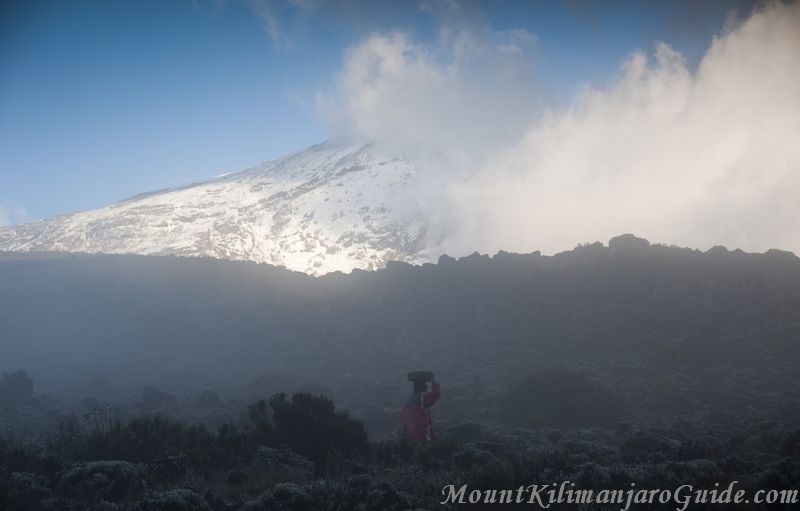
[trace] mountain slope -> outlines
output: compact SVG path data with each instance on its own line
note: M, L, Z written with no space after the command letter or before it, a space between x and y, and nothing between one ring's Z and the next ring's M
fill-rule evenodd
M0 229L0 251L57 251L94 253L199 256L268 263L315 275L336 271L380 268L390 260L418 263L430 260L425 250L428 223L414 196L414 185L420 170L419 164L402 156L378 150L375 146L327 142L246 170L196 184L139 195L103 208Z

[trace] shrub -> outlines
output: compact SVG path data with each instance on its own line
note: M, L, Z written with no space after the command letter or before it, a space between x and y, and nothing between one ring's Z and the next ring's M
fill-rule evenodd
M610 471L607 467L591 462L583 465L574 478L574 482L582 488L595 489L612 488L611 479L612 479Z
M453 456L454 466L458 468L462 474L461 478L474 487L481 488L493 488L500 487L510 479L510 468L495 454L484 449L480 445L468 444Z
M191 462L188 457L182 454L175 455L165 455L160 457L156 460L148 465L148 473L153 479L162 483L174 483L186 475L190 468Z
M34 471L38 468L43 468L36 466L36 462L34 455L29 445L27 448L16 445L10 445L0 437L0 468L4 468L10 472L19 471L19 472Z
M426 470L435 470L440 469L446 466L450 457L462 448L463 445L447 439L438 439L426 444L412 444L414 448L414 462Z
M334 449L348 455L364 447L367 441L367 435L362 423L349 418L348 413L344 411L336 411L332 401L324 397L301 393L295 394L288 400L286 394L281 393L272 397L268 403L271 410L271 426L274 430L274 441L287 444L295 452L312 461L319 467L324 465L330 450Z
M50 496L52 492L48 485L47 480L41 476L30 472L12 472L7 479L7 487L5 499L7 500L7 509L39 509L38 503L43 499ZM0 503L3 502L2 490L0 490Z
M445 428L441 433L440 438L445 438L459 443L474 442L484 440L486 427L477 423L465 422Z
M797 487L797 482L800 481L800 460L793 458L784 458L766 466L766 469L758 477L757 485L762 488L777 489L792 489Z
M9 481L9 477L4 468L0 464L0 509L11 509L10 485Z
M620 455L623 460L627 462L656 462L665 460L670 458L680 446L679 442L664 437L658 434L650 432L639 432L628 438L620 445Z
M72 450L77 459L86 461L91 460L116 459L135 462L153 462L171 456L184 455L195 461L207 459L214 447L215 437L203 426L194 426L170 421L158 416L145 416L132 419L126 423L117 422L110 427L108 431L99 431L83 436L79 435L72 438L73 446Z
M249 477L247 473L241 470L235 469L227 473L226 480L226 484L233 486L239 486L243 485L248 482Z
M416 446L409 442L402 442L385 440L377 443L373 444L372 449L373 455L375 459L379 464L387 466L395 466L407 463L414 457Z
M689 483L701 486L710 486L715 483L720 482L722 478L722 472L713 462L703 459L695 459L697 460L687 461L672 462L658 466L656 470L656 481L666 486L671 485L675 487L680 485Z
M616 460L616 451L597 442L573 438L561 441L557 446L563 457L569 461L571 465L581 465L585 463L592 462L599 463L603 465L612 465Z
M133 511L213 511L203 497L193 491L185 489L174 489L154 495L143 500L133 507Z
M314 511L318 509L304 488L291 483L280 483L261 495L257 500L248 502L243 506L243 511Z
M314 464L291 451L284 445L277 448L272 448L265 446L259 447L256 452L256 460L265 468L271 471L285 471L287 475L295 479L301 480L310 478L313 474L314 470Z
M272 412L269 403L263 400L260 400L248 406L248 416L254 427L253 433L256 441L269 444L275 442L275 433L273 425Z
M800 457L800 429L796 429L788 434L784 440L781 451L784 456L797 458Z
M121 502L135 495L143 490L144 483L137 468L130 463L123 461L97 461L93 462L76 464L62 476L58 489L59 493L65 496L79 500Z
M357 509L364 511L399 511L411 508L408 496L398 490L386 480L373 478L367 475L352 476L344 485L338 485L331 493L332 511L341 511Z
M725 454L725 447L719 439L709 435L705 435L695 439L686 439L682 441L680 446L676 451L675 456L677 460L688 461L695 459L706 458L718 458Z

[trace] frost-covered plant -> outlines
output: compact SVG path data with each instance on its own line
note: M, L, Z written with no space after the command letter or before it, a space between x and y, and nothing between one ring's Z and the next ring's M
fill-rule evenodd
M278 483L269 490L265 492L255 500L247 502L243 507L243 511L314 511L319 508L315 506L311 498L307 492L303 487L290 483Z
M59 493L63 495L77 500L121 502L138 494L144 489L145 485L139 469L133 464L123 461L97 461L93 462L78 463L64 473L58 486Z
M202 496L190 490L184 489L172 489L148 497L139 502L131 511L212 511L212 509Z

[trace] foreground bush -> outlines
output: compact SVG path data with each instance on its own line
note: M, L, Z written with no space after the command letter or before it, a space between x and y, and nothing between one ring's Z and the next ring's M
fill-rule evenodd
M285 443L295 452L315 463L319 467L324 466L329 454L333 450L348 455L366 446L367 434L362 422L349 418L348 412L335 410L334 402L325 397L301 393L295 394L289 399L283 392L272 397L267 405L262 401L250 406L250 416L265 439L270 443L276 445Z
M800 483L800 464L797 460L798 429L796 423L757 423L728 429L702 422L619 423L616 428L509 428L497 425L441 424L439 440L421 445L389 440L368 444L362 424L335 408L330 400L305 394L279 395L252 405L240 428L229 423L215 432L155 417L141 417L85 432L79 429L62 432L58 454L29 442L0 440L0 510L133 511L313 511L373 511L440 508L442 486L459 482L477 488L512 488L537 482L573 481L581 488L625 488L634 483L641 488L674 487L688 483L706 488L736 480L745 489L793 489ZM778 509L767 506L752 509Z
M97 430L86 434L76 429L75 423L67 423L62 425L52 447L66 456L80 461L117 459L133 462L152 462L173 455L185 455L196 461L204 460L213 452L217 438L203 426L191 426L176 422L157 416L145 416L132 419L126 423L118 422L114 423L106 430Z
M62 477L58 487L59 493L65 497L83 501L98 502L104 501L117 503L134 498L144 490L142 475L136 466L130 463L122 461L94 461L96 462L82 463L78 464L66 472Z
M212 511L212 509L202 496L190 490L184 489L174 489L150 496L135 505L131 511Z

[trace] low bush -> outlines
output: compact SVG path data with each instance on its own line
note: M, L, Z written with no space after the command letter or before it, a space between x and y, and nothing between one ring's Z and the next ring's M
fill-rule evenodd
M290 399L281 392L270 399L269 406L272 412L271 421L274 432L273 441L278 444L285 443L295 452L312 461L319 467L323 467L331 450L336 450L348 455L365 447L367 442L367 434L362 422L349 418L348 412L336 410L332 401L324 397L301 393L295 394Z
M117 503L137 497L146 487L141 473L135 465L124 461L96 461L85 463L79 463L64 473L58 486L59 493L66 497L81 501L96 502L106 501Z
M154 462L167 456L185 455L195 461L205 460L214 448L216 437L203 426L192 426L168 420L158 416L143 416L131 420L126 423L116 422L106 431L98 431L82 436L75 437L73 441L77 443L74 456L81 460L115 459L133 462Z
M184 489L173 489L150 496L142 500L133 507L131 511L212 511L212 509L202 496L190 490Z

